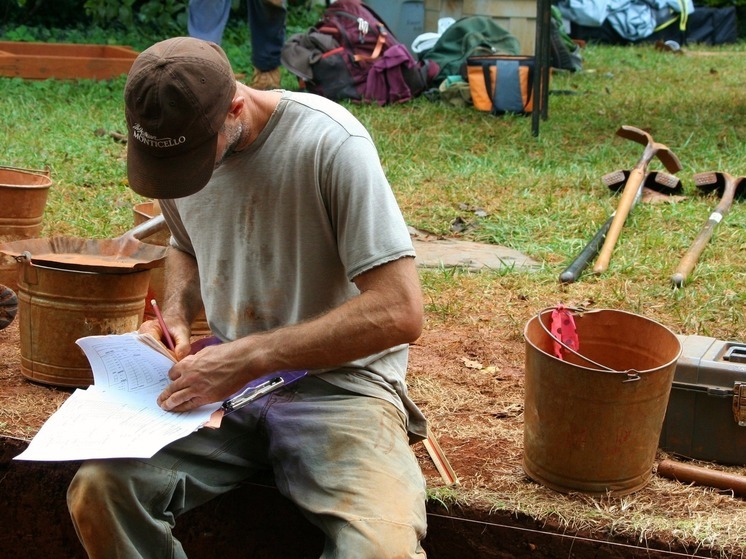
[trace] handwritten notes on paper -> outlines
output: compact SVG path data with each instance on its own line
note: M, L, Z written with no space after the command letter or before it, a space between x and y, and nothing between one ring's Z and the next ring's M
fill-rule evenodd
M205 425L221 403L217 403L187 412L166 412L156 404L157 397L169 381L168 372L175 361L165 348L149 335L129 334L85 337L77 341L91 364L95 384L84 390L76 390L45 423L24 452L15 458L19 460L58 461L99 458L150 457L161 448Z

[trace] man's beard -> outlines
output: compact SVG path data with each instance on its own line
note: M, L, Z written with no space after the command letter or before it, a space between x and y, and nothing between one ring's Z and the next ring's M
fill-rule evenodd
M215 168L219 167L225 160L233 155L236 151L236 149L241 139L243 131L243 125L239 122L227 135L226 146L222 155L215 165Z

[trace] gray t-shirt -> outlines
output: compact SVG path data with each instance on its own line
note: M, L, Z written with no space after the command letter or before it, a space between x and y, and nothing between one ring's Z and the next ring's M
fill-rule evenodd
M207 319L212 332L224 341L306 320L332 309L360 293L351 279L378 265L415 254L407 228L379 161L378 153L367 130L342 106L320 96L284 91L281 101L257 139L248 148L229 157L216 170L207 186L196 194L176 200L164 200L160 203L172 233L172 245L196 257ZM397 406L408 418L408 428L414 440L425 437L425 419L407 395L405 380L409 346L401 345L332 370L312 371L322 379L350 391L387 400Z

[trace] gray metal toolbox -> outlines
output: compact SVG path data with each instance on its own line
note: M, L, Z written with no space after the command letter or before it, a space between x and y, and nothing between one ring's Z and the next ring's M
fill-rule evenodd
M677 336L682 344L682 353L677 363L672 389L660 439L660 448L673 453L692 458L733 465L746 465L746 343L723 341L709 337L692 335L688 336Z

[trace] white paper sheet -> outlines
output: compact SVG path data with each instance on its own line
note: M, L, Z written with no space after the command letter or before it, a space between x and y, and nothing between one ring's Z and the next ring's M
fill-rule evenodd
M93 371L94 384L84 390L76 390L45 423L24 452L14 458L18 460L58 461L98 458L150 457L161 448L203 426L221 405L217 403L182 413L164 411L156 403L157 396L169 382L167 375L174 362L167 352L156 349L151 340L145 340L135 332L121 335L95 336L79 339L78 343L87 355Z

